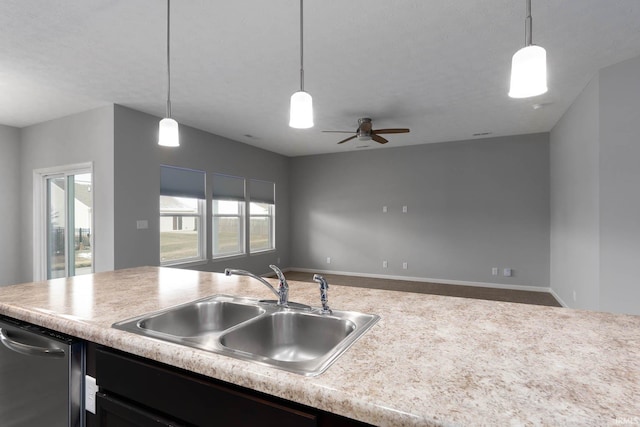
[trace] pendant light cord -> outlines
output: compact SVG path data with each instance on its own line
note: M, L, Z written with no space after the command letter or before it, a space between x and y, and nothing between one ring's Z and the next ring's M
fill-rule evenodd
M170 99L171 91L170 68L170 0L167 0L167 40L166 44L167 60L167 97L166 114L167 118L171 118L171 103Z
M300 83L301 91L304 91L304 75L303 60L304 56L303 37L303 0L300 0Z
M532 27L531 4L531 0L526 0L526 9L525 32L525 46L530 46L533 44L532 41Z

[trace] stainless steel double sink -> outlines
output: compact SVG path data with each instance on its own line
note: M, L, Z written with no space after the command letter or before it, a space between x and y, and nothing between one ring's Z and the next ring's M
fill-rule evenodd
M305 308L285 308L270 302L224 295L216 295L116 323L112 327L130 332L266 365L308 376L318 375L323 372L363 334L379 320L379 316L355 312L333 310L331 314L322 314L319 309Z

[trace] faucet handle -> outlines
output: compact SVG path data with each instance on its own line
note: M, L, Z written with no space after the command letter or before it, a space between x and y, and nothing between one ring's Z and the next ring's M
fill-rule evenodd
M288 293L289 287L285 277L281 270L275 265L268 265L276 274L279 280L279 287L278 291L279 297L279 303L277 304L284 306L288 306Z
M279 267L275 265L272 264L268 266L275 272L279 279L282 278L284 278L284 275Z
M284 288L288 288L288 284L284 275L280 268L275 265L269 265L269 266L276 274L280 282L280 285L286 287Z
M319 283L320 293L320 297L322 306L321 313L324 314L331 314L332 312L328 305L328 291L329 285L326 279L322 276L318 274L314 274L313 279L315 282Z

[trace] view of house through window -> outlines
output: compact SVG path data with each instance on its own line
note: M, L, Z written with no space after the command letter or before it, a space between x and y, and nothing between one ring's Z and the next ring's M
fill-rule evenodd
M201 204L199 199L169 196L160 196L160 245L161 263L169 263L183 260L198 259L202 258L200 239L201 219L202 214L200 206Z
M159 202L160 218L160 264L165 265L196 261L205 259L204 207L205 203L205 172L163 165L161 169L160 198Z

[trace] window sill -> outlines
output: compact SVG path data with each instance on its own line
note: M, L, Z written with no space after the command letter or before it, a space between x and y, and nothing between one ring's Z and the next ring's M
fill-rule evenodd
M252 252L248 255L251 256L265 255L267 254L276 253L277 251L275 248L273 249L268 249L257 251Z
M205 259L201 259L197 260L179 261L165 263L161 263L160 266L163 267L172 267L185 268L197 266L205 265L209 262Z
M210 259L214 262L216 262L226 260L243 258L247 256L247 254L245 253L236 253L238 254L234 254L222 255L214 256Z

